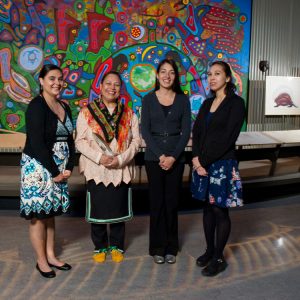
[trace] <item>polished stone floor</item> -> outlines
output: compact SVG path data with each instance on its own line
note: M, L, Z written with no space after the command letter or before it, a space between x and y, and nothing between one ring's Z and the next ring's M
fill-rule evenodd
M180 240L181 250L174 265L156 265L147 254L149 215L139 215L126 224L126 259L120 264L112 263L110 256L104 264L96 264L91 259L93 247L90 239L89 226L83 218L64 216L57 218L57 250L61 258L71 264L74 268L69 272L57 271L57 278L44 280L34 268L35 260L28 237L28 222L18 217L18 211L0 211L0 299L153 299L264 299L280 300L285 299L299 299L300 274L300 195L245 205L245 207L231 210L232 230L229 242L225 250L225 255L229 265L224 272L213 278L206 278L201 275L201 269L195 265L195 260L205 249L202 222L202 210L181 213L179 217Z

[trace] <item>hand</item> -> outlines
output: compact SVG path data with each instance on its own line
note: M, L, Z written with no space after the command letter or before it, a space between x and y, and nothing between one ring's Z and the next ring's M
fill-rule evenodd
M199 159L199 157L197 156L195 157L193 157L192 162L194 170L195 169L199 166L201 166Z
M159 164L162 164L164 161L166 157L164 154L159 157L159 162L160 160Z
M118 156L114 156L112 162L106 167L110 169L118 168L119 166L119 161L117 157Z
M196 158L195 156L192 160L193 165L193 169L197 171L198 175L203 176L207 176L208 174L205 168L202 167L199 160L199 159L198 155Z
M196 168L196 170L198 174L198 175L203 176L208 176L208 174L205 168L204 168L200 166Z
M102 154L100 161L100 164L104 165L105 167L109 167L111 164L114 158L113 156L109 156L105 154Z
M159 163L160 167L164 170L168 170L172 168L173 165L176 160L174 157L170 156L165 156L164 160L163 161Z
M69 170L64 170L62 174L63 174L64 179L68 179L71 175L72 172Z
M62 173L61 173L55 177L53 177L53 181L57 183L62 182L64 179L64 177Z

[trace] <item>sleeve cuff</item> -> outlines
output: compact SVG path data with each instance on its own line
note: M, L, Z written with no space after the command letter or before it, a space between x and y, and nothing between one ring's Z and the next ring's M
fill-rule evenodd
M102 158L102 154L100 151L97 157L96 162L98 164L100 164L101 156Z
M120 168L121 167L123 163L123 160L121 156L122 155L118 155L117 157L119 164Z

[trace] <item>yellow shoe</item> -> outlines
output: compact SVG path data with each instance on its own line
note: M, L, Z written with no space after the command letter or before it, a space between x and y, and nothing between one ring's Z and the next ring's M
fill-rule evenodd
M118 263L122 261L123 261L124 257L124 256L121 250L117 249L112 249L111 252L112 259L113 261Z
M95 254L93 256L93 260L98 263L103 263L106 259L106 257L107 249L103 249L95 251Z

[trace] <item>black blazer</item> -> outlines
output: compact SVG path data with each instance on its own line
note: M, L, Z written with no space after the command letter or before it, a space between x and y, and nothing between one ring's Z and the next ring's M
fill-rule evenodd
M167 116L165 116L163 109L157 98L157 97L154 91L145 96L142 103L141 126L142 136L146 143L145 160L152 161L159 161L160 155L172 156L177 160L182 154L189 139L191 130L191 116L190 103L188 97L182 94L176 94L173 104ZM171 134L171 136L158 136L154 133L164 133Z
M206 119L211 107L214 98L207 99L202 105L199 112L193 127L193 145L192 147L193 157L198 156L201 165L205 168L217 160L226 159L235 159L235 143L239 135L245 116L245 107L244 100L236 94L234 94L225 98L218 108L212 115L210 121L206 125Z
M53 177L56 177L60 172L53 158L53 154L52 149L56 139L57 121L57 117L54 112L50 109L46 102L41 96L38 96L29 103L26 113L26 140L23 152L32 158L34 158L38 161L50 172ZM72 170L74 165L75 148L72 134L70 134L67 141L70 153L70 157L66 166L66 170ZM71 111L68 105L61 102L66 112L72 121Z

